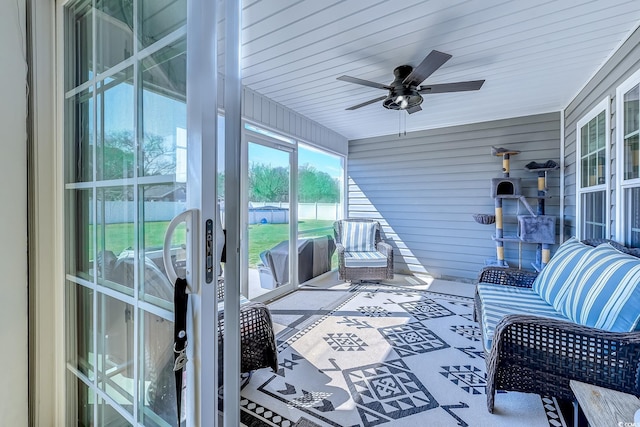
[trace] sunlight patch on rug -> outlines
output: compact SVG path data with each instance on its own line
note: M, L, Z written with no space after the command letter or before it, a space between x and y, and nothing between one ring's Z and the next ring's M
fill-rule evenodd
M302 417L322 426L492 426L563 426L564 422L553 399L541 399L538 395L510 392L497 395L494 415L486 410L485 363L478 326L472 319L473 299L371 282L345 290L345 300L331 312L279 343L279 369L276 374L265 368L255 372L249 383L242 391L243 422L248 425L289 427Z

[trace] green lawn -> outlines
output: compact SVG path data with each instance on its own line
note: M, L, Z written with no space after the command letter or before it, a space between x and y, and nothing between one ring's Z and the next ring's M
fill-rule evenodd
M105 227L104 239L105 239L104 245L105 249L113 252L116 256L126 249L134 247L134 231L132 223L117 223L115 224L107 224ZM148 222L144 224L144 236L145 238L144 247L148 249L159 249L163 247L165 233L170 221L159 221L157 222ZM174 242L185 242L185 225L181 224L176 229L174 233ZM89 248L91 248L93 243L93 231L91 226L89 230L90 236ZM99 243L101 240L101 226L98 230L99 236ZM98 251L102 245L99 244Z
M273 247L282 241L288 239L289 224L253 224L249 226L249 268L255 268L260 261L259 254L263 251ZM298 222L298 232L304 236L325 235L333 235L333 220L303 220ZM305 235L304 231L314 230L314 232Z
M249 226L249 268L255 268L260 261L259 256L260 252L272 248L282 241L288 239L289 224L255 224ZM105 231L105 250L111 250L116 255L128 248L132 248L134 243L133 223L119 223L117 224L107 224ZM166 231L169 221L145 222L145 248L150 249L162 248ZM304 236L325 235L333 235L333 220L303 220L298 223L299 232ZM185 228L183 224L178 226L174 234L174 242L185 242ZM314 230L312 233L304 234L308 230ZM93 242L89 241L90 248ZM93 236L92 229L89 234Z

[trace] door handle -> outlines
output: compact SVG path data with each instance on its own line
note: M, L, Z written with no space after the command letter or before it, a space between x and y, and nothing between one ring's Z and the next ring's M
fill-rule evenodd
M163 261L166 273L172 285L175 285L178 276L173 265L171 253L172 250L171 243L173 235L177 226L183 222L186 224L186 279L188 284L187 289L187 293L198 293L197 284L198 284L197 275L193 260L198 256L198 209L188 209L174 217L169 224L165 234L163 249Z

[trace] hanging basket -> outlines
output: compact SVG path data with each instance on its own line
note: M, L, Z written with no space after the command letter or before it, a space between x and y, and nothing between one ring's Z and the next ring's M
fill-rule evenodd
M473 216L474 220L478 223L487 225L495 223L495 215L493 214L473 214Z

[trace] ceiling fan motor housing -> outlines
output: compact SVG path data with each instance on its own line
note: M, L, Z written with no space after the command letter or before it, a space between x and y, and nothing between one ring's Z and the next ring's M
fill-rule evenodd
M407 86L402 83L414 68L408 65L402 65L394 69L395 80L389 85L391 87L389 94L383 101L383 106L388 109L399 110L408 109L420 105L423 101L423 97L420 95L415 86Z

